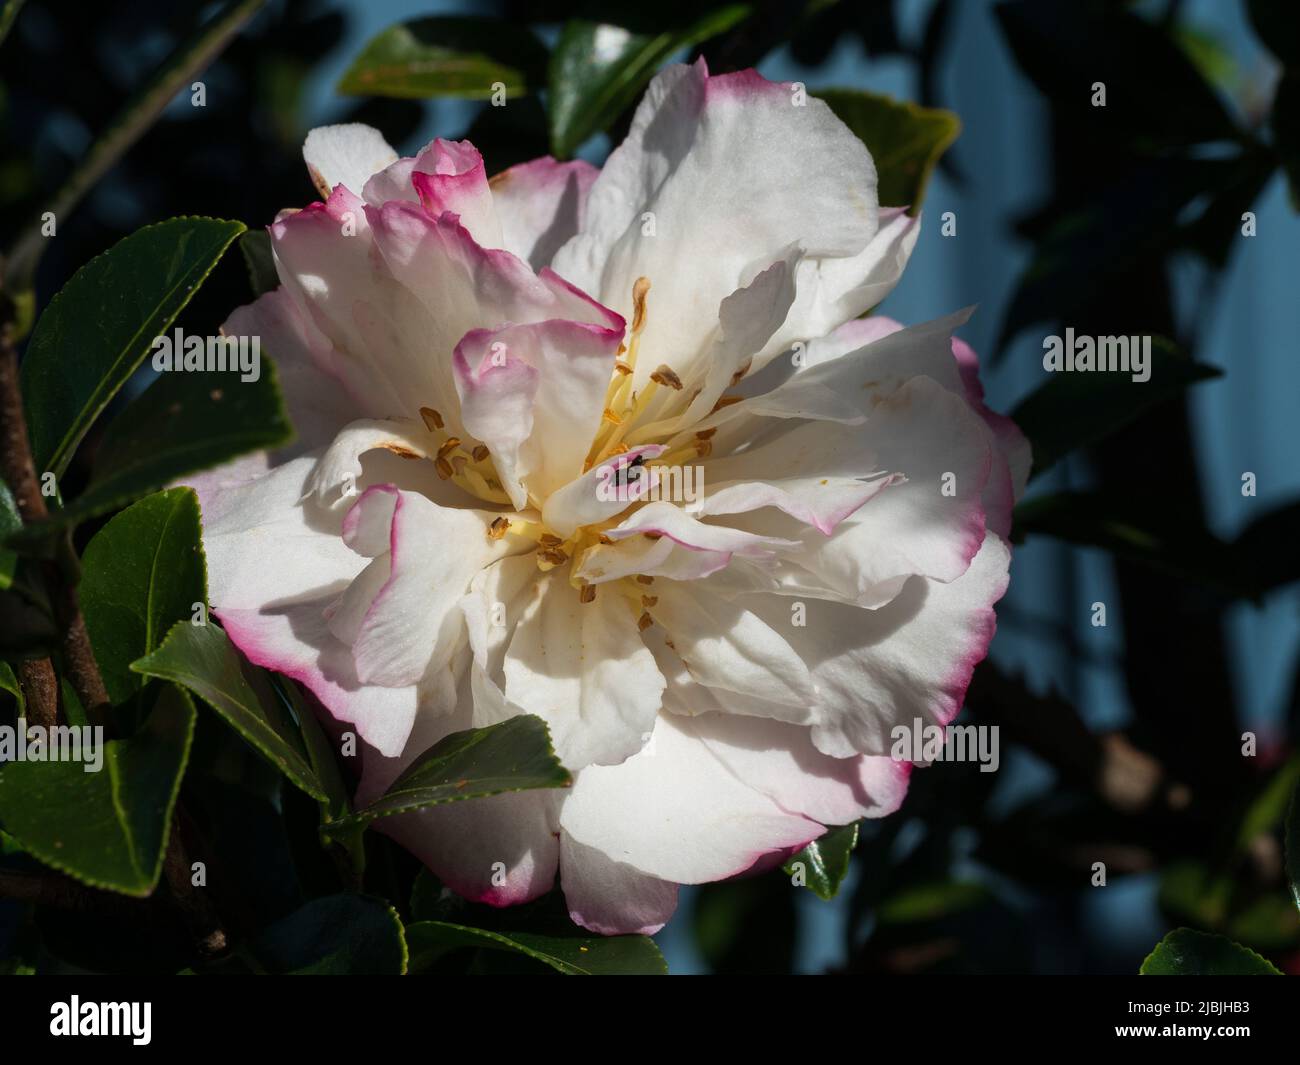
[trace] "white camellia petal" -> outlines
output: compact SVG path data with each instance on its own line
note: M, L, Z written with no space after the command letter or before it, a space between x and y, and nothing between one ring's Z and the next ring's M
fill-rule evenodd
M745 607L778 631L808 667L816 688L812 739L819 750L834 757L887 754L891 748L891 728L920 718L927 724L945 724L958 713L974 665L984 657L995 628L993 605L1006 589L1010 553L1002 540L990 532L965 574L947 584L913 576L890 602L874 611L827 600L807 600L803 626L792 626L789 598L759 594L740 597Z
M279 385L297 436L284 458L330 443L341 428L354 417L357 401L346 392L346 386L330 369L334 359L328 339L316 329L281 287L261 296L254 303L233 311L221 329L224 336L258 338L262 355L273 360Z
M662 625L676 653L682 658L693 676L708 686L755 697L784 707L784 720L809 721L816 689L809 668L783 633L790 627L790 613L787 605L784 618L774 622L762 619L740 604L710 593L706 582L665 583L654 588L659 601L649 611L654 620Z
M426 459L437 450L437 440L420 422L412 420L393 421L363 420L350 423L337 434L316 465L307 481L306 492L325 505L340 505L351 502L356 494L355 487L362 474L362 457L366 452L382 449L407 459Z
M577 842L600 851L610 859L660 879L681 884L705 883L742 873L764 857L797 849L823 833L822 825L783 810L776 802L737 779L700 740L693 719L660 714L648 746L619 766L591 766L580 773L560 813L560 828Z
M853 256L865 249L877 230L876 172L868 151L822 101L810 97L796 107L793 87L767 81L751 72L710 77L702 60L690 67L670 66L653 79L632 121L627 138L610 156L590 192L583 228L554 258L556 271L627 317L631 315L633 284L644 275L651 284L642 350L663 353L683 378L694 375L694 361L703 356L718 321L719 303L795 245L815 257ZM639 360L633 386L640 388L658 364Z
M571 535L581 526L597 524L614 517L650 493L657 483L657 472L641 465L647 460L656 458L666 450L663 445L655 444L636 447L602 460L582 475L555 491L546 499L542 511L543 523L556 535L565 538Z
M530 494L540 501L581 475L591 442L600 425L605 396L623 330L570 321L554 320L467 333L455 351L454 368L465 428L491 450L498 473L517 508L524 508Z
M303 146L303 156L310 175L323 199L327 199L336 186L341 184L359 196L369 177L397 160L398 156L379 131L365 124L349 123L315 128L309 132Z
M866 817L882 817L898 809L906 793L911 764L883 757L832 758L815 749L808 728L768 719L747 718L731 713L709 713L692 719L700 740L739 779L767 795L783 808L827 825L845 825Z
M899 280L919 236L921 218L908 216L903 208L880 208L879 230L858 254L847 257L804 257L797 272L797 296L783 327L775 333L755 362L756 370L795 343L822 336L846 321L855 318L876 306L888 296Z
M310 454L283 465L262 478L226 490L203 493L204 543L209 575L209 601L232 640L250 660L304 682L337 719L354 723L365 741L390 754L402 749L420 704L429 704L435 692L411 686L393 689L364 685L357 676L350 654L328 631L323 611L357 576L365 560L347 548L341 537L342 516L300 500L315 457Z
M926 377L918 377L882 400L862 428L834 427L840 432L854 434L855 444L895 476L879 492L839 523L829 537L816 530L799 531L793 520L769 511L732 515L728 521L758 535L800 537L803 547L784 557L813 576L815 584L840 591L840 597L864 606L879 606L897 594L907 576L918 574L939 580L952 580L963 574L983 541L985 529L982 496L991 468L991 454L985 426L964 401ZM769 452L781 453L783 441L807 431L807 425L750 452L737 465L760 464Z
M492 177L490 183L496 210L501 225L504 248L526 261L537 271L549 265L559 248L577 232L584 216L588 193L599 172L597 168L582 160L559 162L548 156L514 166Z
M547 722L561 763L574 770L590 764L617 764L641 749L653 728L664 685L651 652L643 645L637 623L639 609L615 592L599 593L592 602L581 602L579 592L565 577L553 574L544 579L518 622L504 662L505 697L525 712L534 713Z
M367 567L367 579L353 583L332 611L331 630L352 647L358 674L364 682L396 688L417 683L430 671L444 668L456 648L464 624L458 605L473 576L492 561L520 548L510 536L495 540L486 533L495 515L482 511L441 507L423 496L386 485L367 489L354 504L343 525L343 539L368 558L374 556L373 521L367 518L371 507L390 518L389 552Z
M560 877L570 917L579 925L593 932L606 935L631 934L651 935L659 931L673 914L677 903L678 885L640 872L630 866L613 861L600 851L577 842L566 832L561 832L559 853Z

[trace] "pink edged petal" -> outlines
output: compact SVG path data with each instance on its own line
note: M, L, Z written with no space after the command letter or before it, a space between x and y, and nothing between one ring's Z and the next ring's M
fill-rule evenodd
M755 534L800 536L803 549L782 556L809 576L811 585L835 591L837 597L864 607L880 606L898 593L907 577L916 574L948 582L964 573L985 537L983 493L992 469L992 453L985 425L963 400L926 377L916 377L881 401L861 428L836 427L838 432L853 434L853 445L893 475L880 491L841 521L829 537L816 530L797 531L791 519L768 510L732 515L730 522ZM779 463L809 426L804 426L748 453L736 466Z
M622 331L623 319L546 271L535 275L528 265L507 251L483 249L451 213L431 219L419 206L394 200L381 208L367 207L366 211L378 249L393 276L420 300L442 335L454 338L446 351L449 359L453 345L471 329L563 319L584 322Z
M209 580L209 602L233 642L254 663L282 672L306 684L338 720L353 722L364 739L388 753L402 748L420 702L433 696L412 686L393 690L362 685L356 675L349 652L329 634L322 612L359 575L365 560L347 548L340 535L342 516L300 500L315 457L306 455L242 485L202 493L203 537Z
M696 361L705 357L717 324L719 304L795 244L813 258L851 257L863 252L877 231L877 176L868 150L822 101L808 97L800 107L793 86L769 82L752 72L711 77L702 59L693 66L668 66L650 83L622 144L610 156L590 192L582 228L555 256L555 270L626 317L633 312L633 284L643 275L651 283L642 349L667 359L682 378L693 376ZM657 365L656 359L638 360L633 386L640 387Z
M641 465L647 460L659 457L665 450L663 445L655 444L636 447L602 460L585 473L552 493L545 501L542 512L543 523L555 534L563 538L570 536L581 526L600 523L614 517L653 491L658 482L656 471Z
M763 792L784 809L827 825L845 825L865 817L878 818L897 811L906 794L911 765L885 756L832 758L817 750L806 727L758 717L712 712L693 719L699 736L719 760L743 782Z
M454 369L466 430L488 447L516 508L524 507L529 495L540 501L581 475L590 446L600 425L605 397L623 330L565 320L553 320L530 324L468 332L455 351Z
M958 365L968 399L988 425L996 444L999 461L985 493L985 506L988 516L989 527L1002 536L1008 537L1011 523L1011 512L1016 502L1023 496L1032 464L1032 455L1029 442L1012 419L993 411L984 401L984 390L979 378L979 362L976 353L963 339L953 336L952 351Z
M584 216L588 193L600 170L583 160L559 162L548 156L514 166L492 177L489 182L502 231L503 247L526 261L537 271L548 266L558 249L578 231Z
M560 879L570 916L578 925L601 935L652 935L662 929L676 909L678 885L640 872L630 866L612 860L595 848L582 845L562 831L560 842Z
M488 248L502 247L502 232L489 188L482 156L468 141L455 142L437 139L426 149L411 176L412 185L425 211L432 217L438 217L447 212L457 215L461 223L481 246Z
M411 813L381 818L374 827L395 839L433 871L451 889L466 899L499 907L521 904L545 894L554 887L559 855L558 811L565 792L560 789L538 789L454 802ZM472 696L463 661L447 673L457 678L451 693L451 706L436 712L421 712L406 743L394 756L375 757L375 752L364 751L362 779L355 800L360 806L381 795L410 763L448 734L493 723L482 718Z
M1006 591L1010 554L1005 543L991 532L964 574L947 584L913 576L890 602L874 610L827 600L807 600L802 626L791 625L790 600L784 596L752 595L739 597L743 604L784 636L810 670L817 693L811 716L813 741L819 751L840 759L860 754L883 756L891 750L893 727L920 718L927 724L945 724L958 714L974 666L984 657L996 627L993 605Z
M360 555L375 558L330 609L330 627L335 636L352 648L358 675L365 683L393 687L412 685L449 662L463 635L463 619L458 606L473 577L492 561L521 549L514 536L492 539L486 531L496 515L487 512L442 507L418 493L401 492L393 486L379 486L364 492L353 506L344 525L345 538ZM385 517L390 519L387 554L379 554L375 531ZM378 522L367 514L373 507L381 513Z
M885 488L900 481L888 475L877 475L869 479L838 477L820 477L792 478L773 483L733 480L720 485L712 484L700 511L702 515L727 515L774 507L811 526L824 535L830 535L839 524Z
M353 416L374 418L415 417L423 405L443 413L450 432L457 432L455 392L448 371L452 348L465 329L453 333L431 317L420 301L393 278L376 252L365 204L342 185L326 201L279 219L270 229L277 270L285 291L300 311L327 340L331 360L328 368L356 400ZM429 352L427 357L414 359L411 352Z
M658 717L649 745L619 766L590 766L579 774L560 814L561 829L576 842L599 851L610 860L671 883L694 884L723 879L750 868L762 855L802 846L822 833L822 825L785 811L765 795L741 782L714 756L700 738L693 719L665 714Z
M303 156L310 175L323 199L328 198L336 186L342 185L358 196L370 177L395 161L398 155L377 130L360 122L314 128L309 132L303 146Z
M581 603L579 590L570 584L566 576L553 573L543 579L517 623L504 660L505 697L513 706L546 720L560 761L573 771L591 764L617 764L641 749L651 732L660 706L664 682L652 655L642 642L637 624L638 608L616 592L598 593L593 601Z

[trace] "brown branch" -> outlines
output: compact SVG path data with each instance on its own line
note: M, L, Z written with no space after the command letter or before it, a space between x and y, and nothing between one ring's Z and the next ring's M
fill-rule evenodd
M0 471L12 490L24 524L45 520L49 514L40 490L31 451L21 393L17 354L13 339L13 305L0 290ZM80 567L69 535L63 534L56 563L43 565L45 585L62 633L61 644L65 671L90 720L107 728L108 694L85 627L75 590ZM213 904L204 891L190 883L190 863L177 826L183 814L178 803L164 860L164 869L172 897L190 929L200 953L208 957L225 951L228 939ZM6 888L27 893L28 901L50 901L51 905L81 897L72 893L69 884L56 878L32 879L8 873L0 884L0 895L6 894ZM31 696L24 681L24 693L42 715L50 714L49 687L57 687L48 658L23 667L25 679L30 672Z
M27 723L48 728L58 724L58 685L52 664L48 658L22 660L18 667L18 677L25 701Z

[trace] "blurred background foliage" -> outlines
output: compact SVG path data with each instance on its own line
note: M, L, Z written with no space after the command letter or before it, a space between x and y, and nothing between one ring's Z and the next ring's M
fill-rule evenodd
M917 772L902 812L828 843L821 897L777 872L686 891L676 919L657 939L674 972L1135 972L1159 937L1178 925L1223 934L1300 973L1300 921L1287 893L1281 835L1300 766L1299 464L1295 463L1300 183L1300 6L1290 2L845 0L621 3L270 0L202 75L207 106L191 107L188 86L60 224L33 277L39 307L86 261L145 224L190 213L244 221L252 230L314 195L300 158L305 130L326 121L368 121L408 155L433 136L471 138L494 171L547 152L599 161L621 137L645 82L666 61L704 55L715 72L751 66L824 95L878 155L884 203L925 205L926 225L907 277L881 311L911 322L979 302L967 335L983 358L992 407L1013 412L1037 447L1036 477L1016 519L1019 548L992 655L977 671L962 720L1001 727L1002 770L946 763ZM28 0L0 50L0 234L20 233L180 42L233 6L149 0L94 5ZM316 844L317 804L289 786L218 719L200 713L185 793L188 810L224 871L219 893L275 955L278 921L327 922L340 875ZM10 907L0 927L15 957L35 948L43 968L175 970L187 963L187 945L130 925L89 935L86 916ZM1081 335L1155 335L1174 388L1043 379L1040 342L1068 325ZM502 930L502 916L449 898L402 850L368 832L365 888L397 903L401 916ZM228 254L182 314L188 332L210 332L251 293L244 262ZM481 951L469 942L412 946L412 960L435 972L537 965L528 952ZM105 418L88 436L65 481L73 495L94 467ZM524 914L534 929L562 921L552 897ZM496 79L509 86L510 106L492 108L481 87ZM1107 627L1090 624L1095 602L1107 604ZM1106 107L1091 106L1094 82L1106 84ZM1093 886L1093 862L1106 863L1107 886ZM1258 494L1242 495L1243 473L1257 475ZM1244 732L1258 736L1254 756L1242 757ZM102 522L78 530L83 546Z

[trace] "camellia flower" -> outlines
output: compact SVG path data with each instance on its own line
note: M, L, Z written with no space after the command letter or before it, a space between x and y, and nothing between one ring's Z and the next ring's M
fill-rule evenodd
M825 105L750 72L710 77L703 62L666 69L650 86L626 137L601 168L540 158L489 179L473 146L439 140L401 160L374 129L353 124L313 130L303 152L324 201L282 216L269 228L281 287L231 315L225 333L258 337L275 359L300 442L290 454L242 462L200 478L213 609L246 657L298 680L365 742L359 801L372 799L442 735L528 713L544 719L574 786L501 794L379 821L460 895L499 906L527 901L560 883L575 921L603 933L657 930L674 910L678 885L714 881L777 862L834 826L896 810L912 767L889 756L894 725L949 722L994 631L993 605L1007 585L1009 511L1027 476L1028 449L1012 424L984 408L971 351L950 335L964 315L909 329L866 313L894 287L918 234L918 219L878 204L871 154ZM703 472L691 502L672 497L684 469Z

